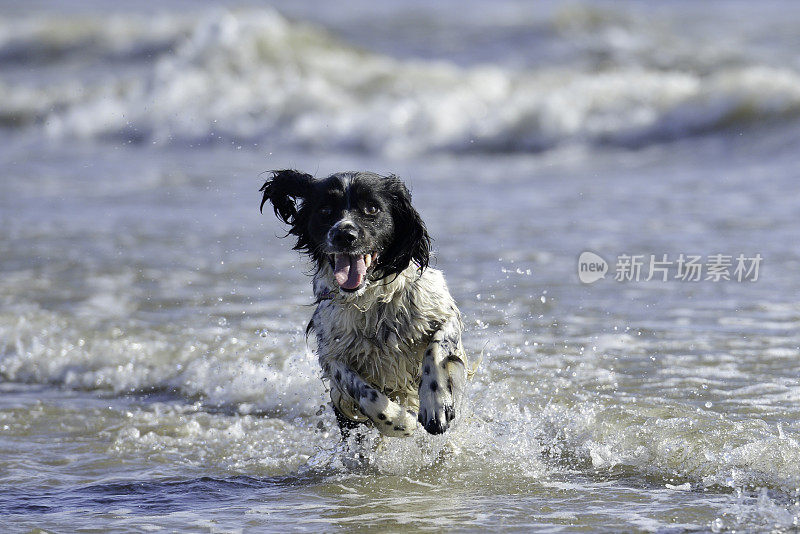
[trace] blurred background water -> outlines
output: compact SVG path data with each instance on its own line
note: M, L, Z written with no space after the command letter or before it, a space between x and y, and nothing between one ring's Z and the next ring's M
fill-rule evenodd
M800 522L800 338L799 264L800 8L791 2L468 2L229 3L168 0L160 2L0 2L0 522L8 530L214 531L457 530L652 532L796 531ZM446 436L390 440L360 469L347 464L314 358L302 334L312 303L307 263L291 250L276 219L257 212L264 170L294 167L322 176L351 168L398 174L406 180L435 240L436 259L465 315L467 350L484 361L470 387L467 419ZM762 255L758 281L614 281L614 261L621 254L678 255ZM588 249L612 263L606 278L588 286L577 279L577 257Z

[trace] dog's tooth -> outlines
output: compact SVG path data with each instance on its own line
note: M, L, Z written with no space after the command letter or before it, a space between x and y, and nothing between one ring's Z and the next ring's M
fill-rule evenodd
M364 259L366 267L369 268L372 262L372 258L370 254L368 254L364 256Z

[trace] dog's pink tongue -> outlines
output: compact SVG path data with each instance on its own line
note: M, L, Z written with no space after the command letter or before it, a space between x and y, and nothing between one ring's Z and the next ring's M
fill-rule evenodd
M363 281L366 271L366 266L363 254L358 256L343 254L335 254L334 276L337 282L342 288L350 290L358 288Z

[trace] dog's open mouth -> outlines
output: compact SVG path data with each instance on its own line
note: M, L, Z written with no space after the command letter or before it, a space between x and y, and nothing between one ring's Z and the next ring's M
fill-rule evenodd
M341 289L348 291L354 291L360 288L365 283L367 271L370 267L377 259L377 253L356 255L341 253L331 255L335 279Z

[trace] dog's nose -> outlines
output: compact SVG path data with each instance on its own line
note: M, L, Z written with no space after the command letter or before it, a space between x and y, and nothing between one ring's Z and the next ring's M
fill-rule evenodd
M343 220L336 224L332 229L331 241L333 245L343 247L350 246L355 242L358 236L358 232L356 227L351 221Z

